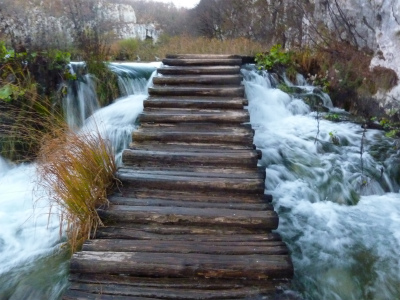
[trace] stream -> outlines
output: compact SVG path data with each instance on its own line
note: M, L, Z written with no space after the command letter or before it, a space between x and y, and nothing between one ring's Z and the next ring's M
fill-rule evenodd
M316 113L302 100L276 89L273 78L266 73L255 72L250 66L242 68L252 125L255 130L255 144L264 154L259 164L267 168L266 191L274 196L273 204L280 217L279 232L291 251L295 272L291 293L298 295L298 299L311 300L386 300L400 299L400 185L400 165L399 146L396 140L385 137L383 132L370 129L364 130L360 125L349 122L332 122L323 118L325 113ZM13 165L0 157L0 300L58 300L67 286L68 266L68 253L63 244L65 238L60 230L60 224L57 208L50 204L45 192L39 189L35 180L35 164ZM71 126L89 128L96 127L100 129L102 136L112 141L119 164L122 149L126 148L130 141L131 132L137 127L135 120L143 108L143 102L147 97L147 88L153 72L160 64L156 63L142 64L111 64L111 68L118 76L118 84L124 97L115 100L112 104L100 110L94 93L94 79L89 76L78 82L70 83L69 94L64 103L67 120ZM346 113L330 106L329 97L325 96L323 101L330 111L339 114ZM313 93L313 87L303 87L306 93ZM79 68L79 62L70 68Z

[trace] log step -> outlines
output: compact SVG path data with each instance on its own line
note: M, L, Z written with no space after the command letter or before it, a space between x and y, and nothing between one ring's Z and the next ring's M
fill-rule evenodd
M183 85L240 85L243 79L242 75L199 75L195 76L173 76L153 77L153 84L158 85L178 85L176 86Z
M117 177L123 184L130 185L134 188L138 187L150 189L165 189L166 191L175 190L195 190L199 192L204 191L232 192L235 193L245 193L262 194L264 190L264 180L260 178L254 178L250 179L242 178L228 178L222 174L219 176L213 174L213 176L209 176L199 173L166 171L162 172L156 171L130 172L120 169L116 174Z
M223 75L236 74L240 74L240 66L208 66L203 67L195 66L163 66L165 67L158 68L157 71L159 74L166 75Z
M227 204L234 203L238 204L241 203L248 203L259 204L270 203L272 200L272 196L263 194L249 194L227 193L214 192L197 194L192 191L169 191L166 194L163 190L155 189L149 189L137 187L132 187L129 185L119 187L119 193L115 193L116 196L137 198L144 199L155 199L177 201L189 201L193 202L216 203L223 203Z
M277 228L278 224L278 217L275 211L261 211L257 212L253 211L229 209L173 207L147 206L117 205L111 205L107 210L98 209L98 212L106 224L127 223L145 224L174 225L190 224L194 226L228 226L260 229L267 230L273 230Z
M221 97L244 97L245 92L243 86L226 87L222 86L197 86L183 87L179 86L175 87L167 87L156 85L148 89L149 95L154 96L209 96L216 97L214 96Z
M261 241L281 241L280 234L262 231L256 234L254 229L241 228L241 230L237 232L236 228L228 227L217 228L215 227L191 226L193 225L178 226L170 225L161 227L157 225L139 224L131 224L128 226L111 226L99 227L96 232L96 238L107 239L121 239L144 240L154 240L187 241L188 243L209 242L234 242L241 243Z
M221 242L209 241L199 242L195 244L182 241L161 241L155 240L141 241L121 239L99 239L95 240L89 240L85 242L81 251L119 252L136 252L159 253L188 253L211 254L242 255L260 254L281 255L287 254L288 252L284 242L279 241L262 241L243 243L242 244L235 242Z
M158 109L146 108L142 114L140 114L138 120L141 122L168 123L194 122L197 123L201 122L224 123L244 123L250 121L250 117L248 111L240 110L223 110L213 109L215 110L207 109L209 110L204 109L200 110L192 109L174 109L170 108Z
M268 203L252 204L254 203L216 203L182 200L184 201L175 200L155 199L147 198L145 199L130 197L112 196L109 198L109 202L114 205L139 206L148 206L171 207L201 208L212 208L219 209L224 208L228 209L245 210L263 211L264 210L273 210L273 206Z
M194 126L191 128L186 126L166 127L147 127L143 126L132 134L132 138L134 142L145 142L150 141L162 143L194 143L192 144L200 143L221 145L230 144L236 146L241 146L245 149L248 148L252 148L253 138L253 133L250 129L235 127L224 127L216 128L204 126Z
M75 254L71 259L70 268L70 273L105 274L123 274L133 276L166 277L187 277L233 279L244 278L252 280L283 278L291 277L293 273L292 266L289 256L283 255L265 255L261 254L243 255L213 255L207 254L165 253L120 252L82 251Z
M241 58L237 58L233 57L235 58L222 58L224 59L216 58L167 58L162 61L164 65L175 66L241 66L242 64L242 60Z
M151 97L144 101L144 108L176 108L199 109L243 109L243 105L244 106L248 105L248 101L243 98L230 98L220 97L216 98L208 97L191 97Z
M234 58L237 59L241 59L241 56L237 55L223 54L167 54L166 57L168 59L230 59Z
M158 164L150 165L145 161L139 164L141 165L131 166L124 166L119 169L129 172L134 172L138 174L142 173L146 173L149 171L155 174L164 174L167 170L172 176L173 174L178 175L183 172L189 177L194 176L198 177L200 176L204 176L212 178L232 178L241 179L239 178L258 179L265 180L266 176L265 169L261 167L256 169L254 168L226 167L221 166L221 167L216 168L210 165L209 166L183 165L176 164L172 165L162 163Z
M271 286L267 287L249 287L241 288L235 287L232 289L215 289L204 290L184 288L175 288L177 289L158 287L143 287L127 286L117 283L116 285L110 284L92 283L94 284L81 284L75 283L71 285L70 290L63 298L65 300L80 300L84 299L103 300L162 300L166 300L170 299L179 300L211 300L234 299L248 299L250 297L257 299L264 294L271 294L274 290Z
M257 162L260 157L261 152L254 150L241 150L243 151L228 150L224 152L207 152L181 151L152 151L127 149L123 151L122 158L124 165L129 166L134 166L138 167L143 166L171 165L188 166L197 165L218 167L219 166L249 168L255 168L257 166Z

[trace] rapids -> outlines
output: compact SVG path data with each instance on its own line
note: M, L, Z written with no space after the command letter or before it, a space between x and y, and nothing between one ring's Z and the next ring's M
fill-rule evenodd
M243 68L244 83L249 104L252 125L255 130L255 144L264 154L259 164L265 167L267 172L266 191L274 196L273 203L280 217L279 232L291 250L295 272L292 289L304 300L392 300L400 298L400 197L398 193L400 188L399 150L396 141L385 137L382 132L375 130L365 130L359 125L348 122L331 122L312 112L308 104L275 88L272 78L266 73L261 74L250 68ZM56 206L51 209L46 194L36 187L35 164L13 165L0 157L0 300L57 300L67 285L68 255L62 246L63 238L59 233L59 222ZM110 106L100 109L92 92L94 84L90 75L70 89L64 108L71 126L83 126L83 130L99 129L104 137L112 141L120 163L120 152L129 144L131 132L136 128L135 119L142 110L151 73L160 64L112 64L111 69L118 74L121 93L128 96L116 100ZM329 97L323 95L324 106L330 107ZM345 113L331 107L335 113ZM302 87L312 93L313 88Z
M319 133L317 117L304 102L276 89L270 88L274 85L267 73L259 74L250 70L242 69L252 125L255 130L255 145L264 152L260 164L266 167L266 192L274 196L273 204L280 217L280 223L278 231L290 248L295 271L294 287L306 300L389 300L400 299L400 235L399 150L395 140L386 138L381 131L366 130L361 164L361 142L364 132L360 125L347 122L336 123L319 118ZM337 138L338 143L333 143L332 136Z

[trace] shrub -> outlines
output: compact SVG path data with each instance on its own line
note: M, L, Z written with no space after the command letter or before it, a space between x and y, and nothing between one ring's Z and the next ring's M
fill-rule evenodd
M37 168L39 176L39 184L48 191L52 200L61 208L61 223L66 222L68 239L72 250L76 251L85 240L92 237L97 227L103 225L97 213L97 208L108 204L107 195L113 188L116 182L114 176L116 165L112 149L109 143L101 137L98 132L87 132L75 133L62 126L53 131L45 140L40 152Z

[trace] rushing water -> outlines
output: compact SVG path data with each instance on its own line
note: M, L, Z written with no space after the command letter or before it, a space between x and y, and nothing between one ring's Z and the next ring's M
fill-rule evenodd
M400 203L399 188L400 168L398 146L394 140L386 138L381 132L374 130L364 130L358 125L348 122L335 123L322 119L303 101L274 88L267 73L261 75L249 69L242 69L252 124L256 130L255 143L263 152L261 163L267 170L266 191L274 195L274 205L280 216L279 232L290 248L295 269L295 278L293 288L307 300L391 300L400 299ZM59 221L56 207L50 210L46 194L35 186L35 165L13 165L0 158L0 300L57 300L67 284L67 252L63 250L59 232ZM96 128L113 143L119 161L121 150L128 145L131 131L136 128L135 119L142 109L143 100L147 97L147 85L150 74L159 64L112 64L111 68L118 74L121 93L128 96L117 100L108 107L98 110L90 76L76 86L65 105L67 116L73 126L80 124L89 130ZM329 97L319 94L325 106L330 106ZM312 95L313 88L302 88Z
M61 294L67 285L68 263L68 251L63 247L63 237L60 237L60 223L57 207L51 206L46 193L39 188L36 181L35 164L12 165L0 157L0 300L53 300L60 299ZM147 89L148 79L159 64L113 64L112 68L118 74L119 66L125 73L121 81L130 86L130 90L122 89L120 93L129 95L119 99L107 107L98 109L97 98L93 93L93 78L86 75L82 81L70 84L68 96L64 106L67 119L71 126L83 125L83 130L99 130L103 137L111 141L119 163L122 149L126 148L130 140L130 134L136 128L135 120L143 108L143 101L147 96ZM80 63L72 67L76 70Z
M306 300L379 300L391 300L400 299L400 233L399 150L395 141L384 137L382 132L367 129L363 139L364 130L359 125L346 122L336 123L321 119L317 120L316 116L304 102L271 87L271 81L267 74L258 74L253 71L243 70L252 124L255 129L255 145L264 152L261 164L267 168L266 191L274 196L274 205L280 217L279 232L290 248L295 270L294 289L298 290ZM363 154L361 159L361 146L363 140Z

